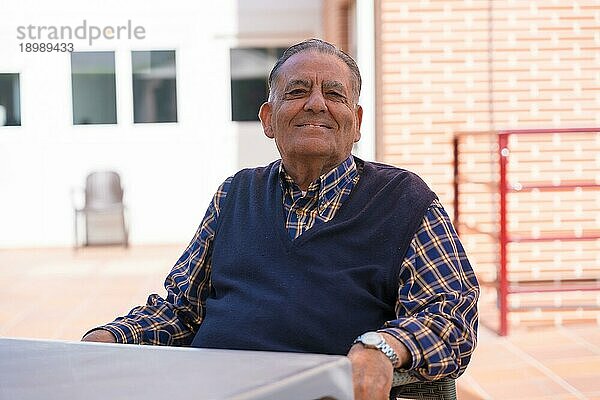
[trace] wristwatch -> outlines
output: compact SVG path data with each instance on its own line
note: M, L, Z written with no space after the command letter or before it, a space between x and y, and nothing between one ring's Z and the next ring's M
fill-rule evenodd
M384 338L380 333L376 332L367 332L355 338L354 344L359 343L363 344L367 348L371 348L379 350L390 359L394 368L400 368L399 361L400 363L398 356L391 346L388 345Z

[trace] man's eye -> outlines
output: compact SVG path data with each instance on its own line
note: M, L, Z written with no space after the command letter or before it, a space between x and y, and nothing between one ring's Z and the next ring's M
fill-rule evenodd
M301 95L305 93L305 90L303 89L294 89L287 92L288 95Z
M345 98L346 97L342 94L337 92L330 92L326 94L334 98L341 99Z

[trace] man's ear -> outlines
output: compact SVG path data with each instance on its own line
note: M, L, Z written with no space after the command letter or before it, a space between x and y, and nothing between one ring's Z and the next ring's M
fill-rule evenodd
M259 118L261 122L263 129L264 134L271 139L274 138L274 133L272 127L272 105L270 102L266 102L261 105L259 112Z
M356 113L357 123L355 135L354 139L354 143L359 141L361 137L360 128L362 123L363 111L362 107L358 104L356 107Z

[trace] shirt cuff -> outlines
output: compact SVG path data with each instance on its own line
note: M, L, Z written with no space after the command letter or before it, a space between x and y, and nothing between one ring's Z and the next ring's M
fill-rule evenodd
M421 351L419 347L415 344L416 342L414 336L410 333L406 331L400 329L394 328L384 328L377 331L387 333L391 335L403 344L405 345L411 355L411 365L405 368L400 369L403 370L413 370L422 365L423 360L423 356Z
M114 335L117 343L130 344L142 344L142 329L138 325L134 323L113 322L108 324L101 326L92 330L98 330L102 329L110 332Z

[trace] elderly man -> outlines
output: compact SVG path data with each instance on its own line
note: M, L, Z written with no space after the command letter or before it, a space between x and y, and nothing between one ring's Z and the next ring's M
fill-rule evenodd
M356 399L388 399L394 369L405 369L424 380L459 376L467 366L476 343L478 284L458 237L438 199L420 178L405 170L386 165L363 161L351 155L353 143L359 141L362 111L358 103L361 85L360 73L353 59L327 42L313 38L290 47L277 62L269 76L270 94L259 113L265 135L274 139L282 159L264 167L240 171L220 185L194 238L166 279L167 299L151 294L146 305L134 308L129 314L86 334L83 340L238 349L319 353L348 355L352 364Z

